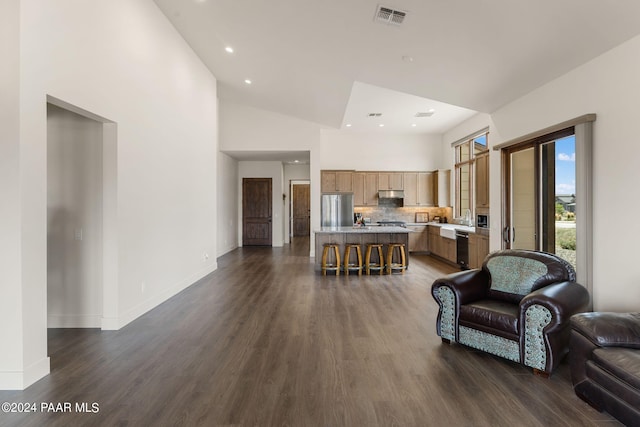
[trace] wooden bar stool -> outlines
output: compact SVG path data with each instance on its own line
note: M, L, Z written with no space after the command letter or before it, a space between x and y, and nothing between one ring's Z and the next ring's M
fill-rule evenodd
M336 272L336 276L340 274L341 263L340 258L339 245L332 243L328 243L323 245L323 252L322 256L321 265L322 274L326 275L327 270L334 271ZM332 249L334 253L335 263L328 263L329 254Z
M406 262L405 245L402 243L390 243L388 246L386 262L386 268L387 274L391 274L393 271L398 270L403 274L407 267ZM395 254L398 254L399 258L394 261Z
M371 270L378 271L381 276L384 269L384 265L383 244L371 244L367 244L365 256L365 270L367 275L370 275ZM371 255L374 248L377 250L378 258L378 263L371 262Z
M350 271L357 271L359 276L360 274L361 276L363 267L362 260L362 256L361 249L359 244L347 244L345 249L344 260L344 271L347 276ZM350 263L351 250L354 247L357 257L356 262Z

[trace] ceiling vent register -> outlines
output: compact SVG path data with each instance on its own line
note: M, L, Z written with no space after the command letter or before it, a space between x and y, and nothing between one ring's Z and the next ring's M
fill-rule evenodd
M379 5L376 11L375 21L395 25L401 25L406 17L407 13L406 11L395 10L388 7L383 6Z
M427 117L431 117L434 113L434 111L430 111L426 112L417 112L415 115L416 118Z

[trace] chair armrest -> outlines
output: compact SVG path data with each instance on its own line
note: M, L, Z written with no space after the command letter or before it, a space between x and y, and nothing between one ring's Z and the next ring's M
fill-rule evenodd
M571 325L572 329L581 334L595 345L602 347L609 347L613 346L617 347L640 348L640 313L622 313L600 312L595 312L591 313L583 313L575 315L571 318Z
M473 269L451 274L438 279L432 284L432 294L438 302L435 292L442 286L447 286L455 293L458 306L463 304L483 298L488 294L489 284L489 278L487 273L481 269Z
M568 324L572 315L586 310L590 298L587 289L581 285L574 282L566 281L549 285L532 292L524 297L520 302L520 311L523 322L524 320L524 314L530 305L540 305L548 309L551 313L553 321L550 326Z

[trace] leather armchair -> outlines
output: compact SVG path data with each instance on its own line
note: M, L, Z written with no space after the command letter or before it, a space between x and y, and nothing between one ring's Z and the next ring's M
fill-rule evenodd
M460 272L438 279L432 284L432 294L439 306L436 327L437 333L446 343L455 342L487 352L531 367L536 373L548 376L568 352L571 316L587 309L589 302L588 290L575 282L575 271L571 265L555 255L543 252L523 250L503 250L487 255L482 268Z
M615 313L595 312L576 315L571 318L570 360L571 376L575 393L582 399L598 410L607 412L626 425L638 425L640 421L640 313Z

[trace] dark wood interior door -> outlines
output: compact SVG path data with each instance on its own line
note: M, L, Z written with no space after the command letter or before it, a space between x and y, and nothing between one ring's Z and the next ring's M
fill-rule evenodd
M243 178L243 194L242 198L243 224L243 230L242 237L243 246L272 246L272 178Z
M292 233L293 237L308 237L310 234L310 184L294 184L293 187L293 228Z

